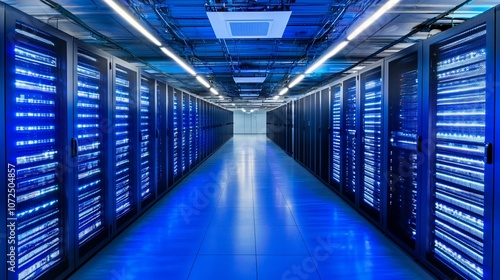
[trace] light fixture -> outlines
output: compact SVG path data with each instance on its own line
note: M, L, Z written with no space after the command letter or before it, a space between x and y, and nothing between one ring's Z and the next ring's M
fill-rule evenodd
M223 96L219 96L219 100L220 98L221 100L225 98Z
M275 100L279 99L279 95L277 95L273 97L273 100Z
M176 55L170 51L166 48L164 47L160 47L161 51L163 52L172 59L184 69L189 73L194 76L196 76L196 72L188 65L181 59Z
M244 112L246 112L246 110L244 108L240 109Z
M230 104L233 106L235 106L235 104L233 103Z
M390 0L385 4L370 17L366 20L351 33L347 38L347 40L351 41L352 40L361 33L378 19L397 3L400 1L398 0Z
M287 87L283 88L279 93L279 95L283 95L288 92L289 88Z
M210 87L210 90L213 94L218 95L219 94L217 90L216 89L212 87L211 89Z
M137 30L146 37L158 47L162 46L162 45L157 38L156 38L150 33L139 23L130 15L122 8L112 0L103 0L114 10L123 18Z
M348 43L348 41L343 41L338 45L326 54L322 56L319 60L312 65L306 70L305 74L309 74L311 73L318 68L327 60L331 57L333 56L343 49Z
M254 109L251 109L250 112L253 113L254 111Z
M197 74L196 78L199 82L207 88L210 88L210 84L202 77L198 75Z
M299 76L288 85L288 88L292 88L305 78L305 76L306 75L302 74Z

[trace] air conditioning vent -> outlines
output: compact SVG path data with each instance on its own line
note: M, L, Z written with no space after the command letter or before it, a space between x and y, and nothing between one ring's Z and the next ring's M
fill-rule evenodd
M207 15L217 38L282 38L285 29L291 14L291 11L275 11L271 12L207 12Z

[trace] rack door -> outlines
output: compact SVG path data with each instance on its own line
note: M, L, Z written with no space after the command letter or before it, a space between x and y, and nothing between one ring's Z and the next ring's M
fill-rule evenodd
M357 85L356 77L351 78L351 79L344 81L343 91L345 108L344 107L345 115L343 133L343 150L344 154L343 161L343 175L342 192L347 198L353 202L355 202L355 197L357 190L357 182L356 182L359 172L359 165L357 165L358 152L357 125L357 110L358 106Z
M76 160L77 172L77 182L75 186L77 198L78 244L80 248L80 256L85 254L108 236L109 216L107 212L108 191L109 182L107 174L109 157L107 156L109 139L108 129L105 125L108 118L108 63L108 59L79 47L76 56L76 77L77 81L75 94L74 121L73 156Z
M157 173L158 181L157 190L159 195L164 193L169 187L168 172L169 168L168 139L168 132L169 128L168 121L168 106L167 85L161 82L157 82L157 118L158 140L158 151L157 155L158 159L157 164L158 162Z
M6 155L5 163L7 168L7 201L2 203L2 207L7 207L7 231L17 237L10 244L6 253L15 256L13 261L7 264L8 279L29 279L41 277L55 278L63 268L68 266L68 214L67 207L68 185L66 148L69 141L67 126L67 61L68 42L46 32L52 30L38 22L34 23L44 30L39 29L32 24L30 20L24 21L24 17L15 11L8 9L6 19L6 32L11 38L1 42L5 44L5 78L5 116L7 125L5 133Z
M492 218L490 202L486 203L493 194L493 185L491 167L492 159L493 110L494 96L492 92L493 84L493 31L492 20L471 27L444 40L431 45L431 106L432 127L430 136L433 141L433 151L430 162L431 208L432 206L430 239L432 246L429 251L430 257L450 278L461 277L469 279L482 279L486 276L485 272L491 273L491 226L489 222ZM485 267L490 267L486 272Z
M361 148L360 156L361 160L360 179L361 192L360 203L362 209L378 222L381 206L381 185L382 145L381 141L382 127L382 71L381 66L360 74L360 79L361 113Z
M416 250L417 228L417 215L420 189L418 177L419 163L418 147L419 111L419 94L418 87L419 83L418 76L418 53L414 52L388 63L388 104L389 109L388 116L388 135L386 142L388 149L388 160L387 205L387 229L412 250Z
M156 180L155 176L156 156L155 146L156 140L155 109L155 80L142 75L140 83L139 128L139 132L140 158L139 162L140 166L139 182L140 190L140 200L143 207L152 202L156 195Z
M341 104L342 84L338 84L331 87L331 127L332 131L331 150L332 150L331 157L331 184L334 189L340 190L341 178L342 152L341 146L342 144L342 129Z
M115 207L115 217L117 228L121 228L126 222L130 221L137 211L137 188L135 182L135 169L136 136L137 134L135 125L137 106L137 72L119 64L115 64L114 71L114 155L115 162L114 167Z

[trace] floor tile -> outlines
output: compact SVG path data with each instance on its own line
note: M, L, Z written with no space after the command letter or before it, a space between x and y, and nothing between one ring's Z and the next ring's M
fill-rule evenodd
M314 261L309 255L303 256L293 256L285 255L281 256L259 255L257 257L257 262L258 280L265 280L288 279L299 279L318 280L320 279Z
M199 253L200 254L255 254L255 239L254 226L245 226L234 225L230 226L210 226L202 243Z
M256 236L257 254L262 255L306 255L309 253L307 249L300 233L296 226L255 226Z
M257 279L256 266L256 257L253 255L199 255L196 260L189 276L189 280L205 280L209 279L226 280L253 280Z

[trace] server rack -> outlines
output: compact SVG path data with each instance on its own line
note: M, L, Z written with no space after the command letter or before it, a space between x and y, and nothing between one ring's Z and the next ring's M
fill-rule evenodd
M320 142L321 152L319 153L320 163L320 172L319 177L325 182L329 183L329 172L330 166L329 161L331 152L330 149L330 145L331 141L330 138L331 132L330 134L331 129L329 121L330 119L330 88L326 88L320 91L321 96L320 101L321 112L319 116L321 121L320 128Z
M344 136L343 137L342 150L345 153L341 170L342 172L342 190L341 188L342 194L352 202L357 204L356 201L358 189L359 167L359 141L358 137L359 109L358 84L357 78L359 77L355 76L348 79L343 82L343 106L344 110L342 114L344 118L342 131Z
M200 161L200 106L202 102L200 99L196 98L195 100L194 117L193 115L194 121L194 162L196 166Z
M360 111L359 115L360 128L358 132L360 136L360 143L358 156L360 160L359 181L359 198L360 208L378 223L380 220L381 200L382 196L381 192L382 180L383 179L382 172L383 165L382 156L382 149L384 145L382 144L383 106L383 94L382 65L378 63L363 71L359 76L359 97Z
M422 105L422 43L387 59L385 63L385 84L387 93L384 97L384 104L387 104L384 119L387 120L384 124L385 145L388 149L383 153L387 168L383 177L386 181L385 188L385 228L391 236L395 240L407 250L418 256L420 252L416 242L420 239L421 217L420 207L422 188L421 180L422 172L422 156L421 152L422 140L421 115Z
M299 103L300 100L294 100L292 101L293 107L293 136L294 140L293 147L293 156L295 160L300 161L300 152L301 152L299 147L300 145L300 137L301 125L299 116L300 112Z
M330 90L331 94L331 127L332 131L331 142L331 167L330 184L335 190L340 191L341 181L342 176L341 174L343 159L343 154L342 149L343 141L342 137L343 121L344 119L342 113L344 109L342 101L342 83L338 83L340 84L333 85Z
M287 133L287 137L286 135L287 140L286 151L289 155L292 155L293 149L293 133L292 128L293 130L293 121L292 102L288 102L286 106L287 115L286 119L286 123L287 127L286 126Z
M138 138L137 126L138 112L138 73L136 68L114 57L113 62L113 105L114 127L113 154L115 170L113 175L115 190L114 196L115 226L115 230L119 231L132 221L138 212L138 190L136 181L137 175L133 170L138 170L136 165L138 161Z
M190 169L193 165L194 161L194 124L194 109L195 111L194 101L195 101L193 96L189 96L189 99L187 102L188 106L188 118L187 131L188 135L187 138L188 140L187 165Z
M81 263L89 257L106 243L110 237L110 228L113 215L110 211L111 207L109 203L111 195L110 188L113 184L108 175L111 169L111 161L109 156L111 140L109 121L111 117L108 109L112 103L110 99L110 68L111 56L97 49L87 46L81 42L75 41L75 48L73 54L73 78L74 82L73 113L72 164L76 169L74 183L75 201L70 205L75 205L75 217L76 229L73 234L77 244L76 257L77 263Z
M430 116L426 129L430 145L426 152L428 156L427 181L429 188L425 198L428 203L425 208L429 229L426 256L427 260L449 278L488 279L492 278L493 217L493 156L494 124L494 74L495 20L493 11L489 11L440 36L436 36L425 42L424 69L431 69L429 79L425 79L424 89L429 91L428 108L424 108L424 116Z
M139 114L139 132L138 137L140 150L139 154L140 160L138 161L140 166L139 169L140 173L138 177L138 184L139 188L141 209L146 207L155 200L156 196L157 181L156 178L156 165L157 167L156 156L157 153L156 146L157 139L156 134L156 83L154 79L146 74L141 73L140 78L140 91Z
M312 99L311 95L307 96L306 96L304 104L304 112L305 116L304 117L305 121L304 138L304 143L305 147L304 152L304 165L311 170L312 170L312 164L311 166L312 156L312 151L311 147L314 140L312 137L313 136L311 132L312 130L312 126L311 128L313 115L311 109Z
M158 151L157 156L157 161L158 165L157 170L158 174L157 178L158 178L157 192L159 196L166 192L170 188L171 184L169 182L169 171L170 167L169 162L169 136L168 138L169 132L168 111L168 87L165 83L157 81L156 91L157 103L157 120L158 140L157 147Z
M168 117L170 129L169 128L170 133L169 136L170 138L169 143L170 151L169 158L170 162L169 175L170 185L172 185L179 180L182 176L181 164L182 158L182 151L181 140L182 134L181 129L182 121L181 116L182 110L181 106L182 98L182 93L175 89L169 86L168 89Z
M26 15L10 7L5 8L5 36L10 38L5 41L5 122L11 124L5 127L5 148L6 182L6 215L8 234L15 236L6 253L15 255L14 263L8 264L7 279L22 279L39 277L55 279L59 275L67 273L73 264L73 258L68 250L74 246L69 229L73 224L72 213L68 205L73 194L68 189L71 176L69 166L70 158L65 148L69 146L69 121L67 118L69 105L68 94L70 90L68 62L72 48L71 39L57 30Z
M312 138L314 147L311 147L314 157L314 159L312 159L312 163L314 172L317 176L320 176L321 156L321 102L321 92L317 92L313 94L311 107L312 111L313 126L311 132L313 136Z
M180 128L181 132L181 158L180 156L181 162L181 173L184 174L189 170L189 97L186 93L182 93L180 102L181 106L181 124Z

